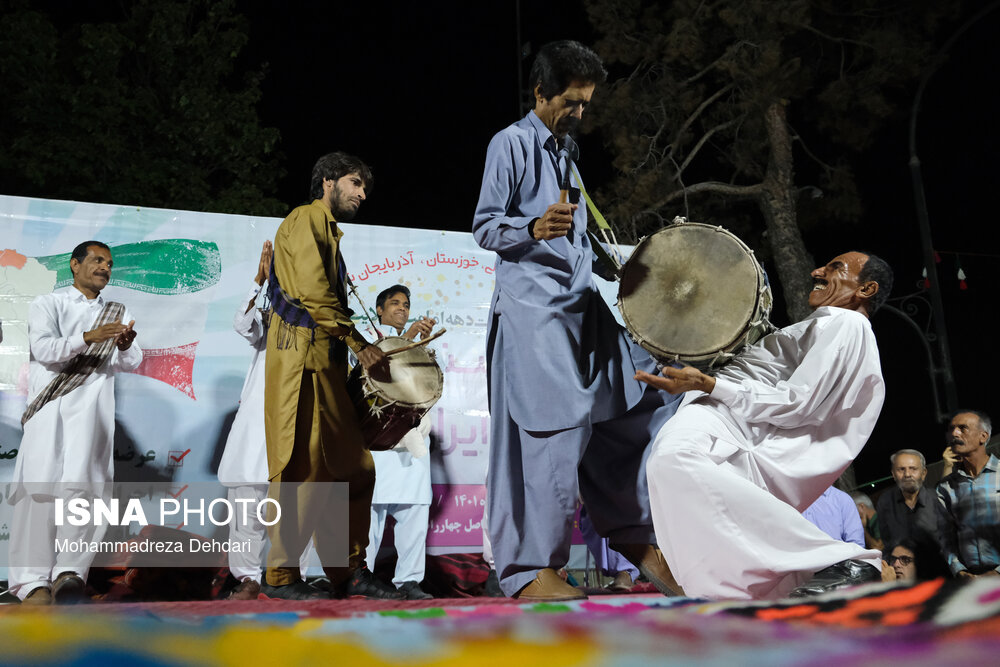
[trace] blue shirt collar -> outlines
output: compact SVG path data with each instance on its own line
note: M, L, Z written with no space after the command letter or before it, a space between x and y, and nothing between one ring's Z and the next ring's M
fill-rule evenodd
M1000 459L998 459L996 455L991 454L980 474L984 471L997 472L1000 468ZM960 475L972 479L974 478L970 475L962 464L957 464L952 474L958 473Z
M526 117L528 121L535 129L539 145L544 149L556 153L558 149L556 140L551 131L541 120L535 113L534 110L530 110Z

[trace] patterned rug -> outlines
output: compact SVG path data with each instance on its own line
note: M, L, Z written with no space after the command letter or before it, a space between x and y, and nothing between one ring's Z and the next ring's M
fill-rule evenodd
M827 665L883 665L902 660L910 666L951 663L995 664L1000 653L1000 578L989 577L967 582L937 580L910 586L878 584L810 599L761 603L701 601L650 594L594 595L590 599L568 603L530 604L503 599L463 598L408 602L348 600L307 602L284 601L113 603L35 610L12 605L0 607L0 644L4 664L135 665L241 665L261 663L291 665L333 662L348 665L464 665L518 667L535 664L635 666L652 664Z

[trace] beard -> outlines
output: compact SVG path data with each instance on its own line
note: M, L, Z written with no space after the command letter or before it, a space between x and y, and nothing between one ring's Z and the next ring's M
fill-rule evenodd
M901 480L898 484L899 488L903 491L909 493L913 493L919 490L921 485L920 481L912 479L907 479L905 480Z
M335 185L332 192L333 213L335 218L339 222L346 222L351 220L356 216L359 206L355 207L350 199Z

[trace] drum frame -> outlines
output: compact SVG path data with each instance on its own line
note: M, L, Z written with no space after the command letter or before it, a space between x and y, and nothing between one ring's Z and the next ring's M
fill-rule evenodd
M631 339L662 363L686 364L707 372L721 367L730 361L746 346L752 344L775 329L768 319L773 305L773 297L767 276L751 249L738 237L724 227L689 221L685 218L677 216L672 223L653 234L685 226L697 226L724 233L733 239L750 258L756 273L757 282L756 291L757 297L750 318L728 344L712 352L695 355L680 354L654 342L637 333L635 323L631 321L624 306L622 288L626 281L630 263L644 243L654 235L641 239L622 268L617 301L617 305Z
M424 348L435 365L441 390L433 400L416 403L390 399L381 391L359 364L351 370L347 383L347 390L355 405L366 446L371 451L381 451L392 449L409 430L417 426L424 415L428 413L440 399L443 392L444 378L443 373L437 364L435 349ZM399 336L389 336L372 343L381 349L385 341L396 340L411 341Z

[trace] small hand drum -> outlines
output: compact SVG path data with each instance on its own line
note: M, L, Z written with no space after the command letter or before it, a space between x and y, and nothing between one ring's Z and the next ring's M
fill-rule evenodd
M673 224L641 240L623 268L618 298L619 307L627 329L637 343L662 362L680 361L704 370L720 367L730 360L741 348L758 340L773 328L768 320L772 305L772 295L765 274L749 248L733 234L722 228L676 218Z
M365 441L370 450L378 451L390 449L411 429L417 426L422 418L440 399L443 389L443 374L436 362L434 351L423 345L391 355L389 363L389 378L377 380L368 375L359 364L353 368L347 382L347 389L356 407ZM409 345L413 342L403 337L385 337L374 344L385 352Z

